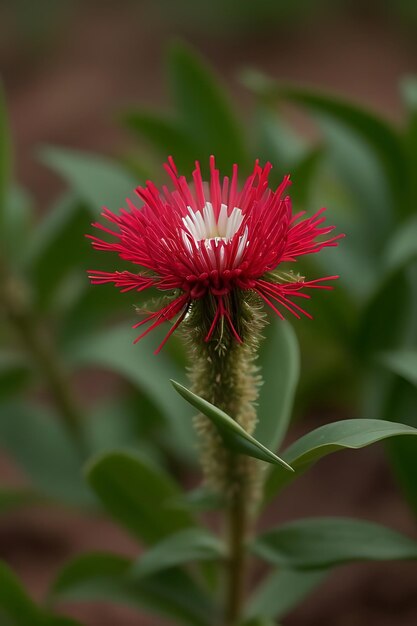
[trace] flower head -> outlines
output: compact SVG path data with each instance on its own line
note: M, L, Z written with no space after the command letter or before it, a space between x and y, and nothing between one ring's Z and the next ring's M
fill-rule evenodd
M338 278L333 276L308 281L281 264L294 264L300 256L318 252L324 247L335 246L342 235L329 236L335 227L324 225L323 208L309 218L303 218L303 212L293 216L290 197L283 194L291 182L287 175L275 191L268 188L268 177L272 167L269 162L262 168L256 160L253 172L246 180L242 188L238 188L238 167L234 164L231 179L226 176L221 181L213 156L210 161L210 183L203 182L199 162L193 174L193 184L188 184L184 176L179 176L172 157L165 166L175 188L171 191L163 185L161 192L151 181L135 190L144 205L139 208L127 199L128 208L115 214L106 208L102 214L114 227L110 228L99 223L92 224L111 237L111 242L91 235L94 249L117 252L121 258L138 266L138 272L120 271L113 272L91 271L89 276L93 284L113 283L123 292L135 290L140 292L153 287L173 295L170 301L134 326L151 323L136 341L167 320L177 318L157 352L184 319L194 301L209 297L214 311L206 340L210 340L220 320L225 320L235 340L241 341L231 312L230 299L237 290L252 290L283 319L285 310L299 318L301 314L311 317L294 299L309 299L308 289L332 289L323 282Z

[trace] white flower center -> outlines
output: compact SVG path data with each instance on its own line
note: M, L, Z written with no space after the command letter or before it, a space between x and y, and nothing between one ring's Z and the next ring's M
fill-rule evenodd
M197 210L195 213L189 205L188 210L190 215L183 218L183 222L188 231L196 241L211 239L219 239L225 241L231 240L241 226L243 219L242 211L236 206L228 217L228 208L226 204L222 204L217 222L216 221L215 215L212 203L206 202L202 212Z
M240 208L234 207L229 216L227 204L221 204L219 215L217 221L215 215L213 207L211 202L206 202L203 211L195 211L188 205L189 215L181 219L186 229L183 233L183 239L188 249L192 252L192 248L189 239L191 236L199 247L202 243L208 252L214 268L216 265L216 257L214 250L222 241L225 245L230 242L241 227L244 217ZM233 268L238 265L248 244L247 240L248 230L246 226L243 234L239 238L239 243L233 263ZM217 269L223 269L224 265L225 255L224 246L221 246L219 255L220 267Z

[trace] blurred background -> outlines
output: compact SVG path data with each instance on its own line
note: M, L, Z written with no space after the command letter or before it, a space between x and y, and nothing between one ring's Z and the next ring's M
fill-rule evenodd
M212 0L204 3L193 0L78 0L0 0L0 69L13 139L14 175L31 209L32 228L36 228L69 186L50 166L41 146L52 145L103 155L121 163L133 180L149 174L160 179L160 158L148 148L150 136L125 113L136 108L175 114L169 71L171 49L180 40L193 48L212 67L240 119L251 157L258 151L260 157L274 154L278 172L297 161L291 154L292 146L322 144L321 134L311 120L310 111L283 104L282 113L292 134L277 133L278 148L273 153L271 135L259 114L258 83L246 70L255 68L275 80L314 90L324 90L376 113L392 129L406 128L409 103L404 100L403 79L417 74L417 4L411 0L349 1ZM388 236L406 221L388 220L380 241L368 245L367 236L384 219L378 215L379 192L386 199L385 189L369 178L371 201L362 189L362 203L374 202L377 207L362 230L362 206L353 190L351 197L356 223L346 220L346 203L327 171L313 178L310 211L327 202L330 220L347 231L354 243L362 237L356 257L342 256L347 267L338 308L348 312L346 326L324 317L317 332L294 320L293 325L300 341L302 375L290 440L327 421L349 417L376 417L366 412L386 378L379 377L375 387L375 371L367 370L358 381L358 362L368 358L352 347L355 340L364 346L370 326L348 335L365 305L363 296L378 277ZM324 460L279 500L279 508L271 506L262 525L306 515L342 515L366 518L415 535L415 518L398 482L401 470L389 461L382 445L354 453L344 453ZM138 549L121 529L95 515L35 505L21 509L7 506L0 516L0 557L11 563L36 598L42 597L56 572L68 557L81 551L111 547L121 553L132 554ZM286 625L411 625L417 623L417 575L413 562L346 566L282 621ZM134 386L105 371L95 372L71 376L81 403L89 408L99 399L121 395L130 404ZM138 617L127 609L97 605L70 607L69 613L84 620L86 626L138 624ZM19 487L28 483L28 472L23 471L12 453L11 433L0 433L0 444L4 449L0 462L2 487ZM169 467L188 486L198 483L198 471L181 466L173 453ZM50 317L73 305L71 284L58 277L64 288ZM79 224L80 237L63 253L82 257L85 244L80 235L90 228L87 216ZM329 139L327 159L347 172L358 154L350 151L347 164L340 164ZM16 385L15 393L43 402L42 390ZM153 440L153 429L146 425L135 431L137 438ZM370 324L374 327L386 307L375 302ZM95 332L94 314L82 322L84 331ZM71 340L71 323L62 330L64 344ZM325 373L319 382L313 375L323 360ZM333 293L317 306L316 317L330 302ZM352 169L345 185L354 187L357 173ZM143 626L165 623L144 616ZM397 347L395 337L377 350ZM378 409L373 410L381 417L402 419ZM365 267L363 250L368 251L373 261ZM415 335L409 334L400 344L407 347ZM388 288L388 301L401 299ZM323 263L330 269L337 252ZM396 407L393 395L384 406ZM412 304L406 304L406 311L413 317ZM412 219L417 207L408 206ZM48 295L38 309L46 308ZM407 479L404 492L411 494ZM403 452L390 452L394 459ZM112 428L104 437L113 438Z
M400 121L403 111L398 87L400 79L416 71L415 37L417 24L417 10L412 0L360 2L318 0L314 2L299 0L290 3L268 0L257 2L255 8L249 0L204 3L181 0L81 2L75 0L27 2L23 0L3 0L1 4L1 71L6 90L14 136L18 178L33 192L42 204L57 196L57 182L35 160L36 147L45 142L96 151L113 155L125 147L128 139L115 122L120 109L131 104L156 105L169 110L172 105L168 91L165 61L168 46L172 39L182 37L201 52L219 73L243 115L251 105L251 95L238 84L237 73L245 66L254 66L281 80L289 80L306 85L334 90L338 94L369 106L393 120Z

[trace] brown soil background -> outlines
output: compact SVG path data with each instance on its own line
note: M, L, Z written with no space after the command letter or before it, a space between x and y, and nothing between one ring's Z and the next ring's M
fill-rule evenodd
M266 31L231 32L227 35L189 28L184 32L158 17L158 10L146 3L112 2L83 2L59 20L48 41L40 46L11 33L0 3L0 68L5 84L15 142L17 177L36 197L42 211L62 187L60 182L34 159L36 146L49 142L113 155L128 146L127 139L114 122L115 113L126 103L168 105L163 65L165 48L171 37L181 34L204 53L223 78L244 113L250 106L250 99L234 78L238 69L246 64L257 66L277 77L327 88L366 104L395 120L401 120L402 110L398 87L399 77L417 72L417 60L412 29L402 29L392 18L370 11L357 11L347 14L325 13L288 28L280 23ZM296 484L267 515L263 525L304 516L323 515L355 516L383 523L413 535L416 526L392 479L380 445L360 452L338 454L323 461ZM390 563L352 566L337 570L321 589L282 622L287 626L412 626L417 625L417 571L415 563ZM69 556L89 550L110 548L119 553L136 554L137 546L109 521L84 518L77 514L56 510L32 510L5 515L0 518L0 556L13 566L36 598L41 598L59 568ZM123 608L99 605L62 607L89 626L162 626L163 620L141 616ZM292 438L324 422L311 416L292 431ZM8 459L1 460L2 481L15 481L17 474Z

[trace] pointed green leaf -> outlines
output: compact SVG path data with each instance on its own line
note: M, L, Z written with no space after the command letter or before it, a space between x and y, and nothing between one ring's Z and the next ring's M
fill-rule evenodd
M271 177L277 185L284 175L291 171L292 165L301 160L306 150L305 142L291 127L282 120L281 116L277 115L272 106L266 106L262 102L255 112L253 123L255 130L255 134L258 144L257 153L263 161L269 161L275 166L271 173Z
M191 414L187 412L179 398L172 391L168 383L169 378L180 376L180 371L165 352L156 356L152 353L161 341L157 331L142 340L139 345L134 345L133 341L137 333L125 324L120 327L116 327L94 334L68 346L67 357L68 361L78 369L82 367L98 367L117 373L127 379L141 391L147 395L166 418L168 423L167 436L175 445L184 460L191 461L195 455L195 436L191 422Z
M417 110L417 76L405 76L401 81L400 85L402 97L409 110L416 112Z
M226 549L224 545L218 538L202 528L193 528L184 530L169 536L159 542L139 557L130 572L132 579L137 580L153 575L160 571L195 561L215 560L226 557Z
M417 440L412 437L402 437L388 440L386 446L389 458L396 477L415 515L417 515L417 486L415 478L417 471ZM408 424L417 428L417 386L409 383L403 377L394 377L392 384L388 386L388 393L380 410L383 416L392 413L392 407L395 407L395 413L397 420Z
M216 157L217 166L221 169L228 169L235 162L244 166L247 158L243 141L243 133L236 121L236 114L230 106L225 94L210 70L198 56L198 55L185 45L177 43L172 47L169 62L169 74L171 79L175 102L182 125L198 144L199 150L195 157L202 160L202 166L207 172L207 158L213 153Z
M366 386L368 396L364 398L372 414L381 419L390 419L392 415L397 422L406 424L413 427L417 427L417 387L415 375L415 365L412 350L395 350L401 345L406 346L415 343L411 337L415 337L417 317L409 311L413 328L407 329L407 339L395 346L393 352L378 352L373 354L372 358L376 366L370 376ZM417 485L415 478L417 471L417 440L413 437L399 437L387 440L385 447L395 476L414 514L417 515ZM414 281L410 281L410 288L414 287L416 275L414 271Z
M148 302L152 295L148 292L141 293L133 292L121 294L119 290L110 285L92 286L87 277L86 268L99 267L106 270L107 266L103 267L102 258L97 259L96 255L92 256L86 262L82 261L82 268L72 266L73 270L69 277L69 282L61 281L61 289L65 297L72 286L73 293L68 299L68 304L60 309L61 335L63 344L70 346L75 343L80 343L83 337L86 340L97 333L97 329L106 326L108 322L112 322L117 319L130 317L132 320L135 313L135 307L142 306L144 302ZM115 268L114 263L111 269Z
M331 95L293 86L278 83L257 72L248 71L244 74L243 79L246 85L268 101L272 101L276 99L287 100L307 107L311 110L329 117L340 122L363 139L373 150L380 160L390 181L394 198L403 189L406 183L406 171L405 154L400 137L390 125L372 113L358 106Z
M47 308L68 274L76 267L78 273L86 268L90 247L85 237L91 218L87 207L77 198L72 194L65 194L50 210L36 229L24 256L24 264L37 304L41 308ZM84 284L88 284L86 276ZM73 254L76 248L78 254Z
M132 175L127 172L118 164L104 157L79 151L49 146L45 146L40 152L41 161L64 178L68 182L75 193L90 206L94 215L99 215L103 206L107 206L113 210L118 211L120 207L125 206L127 197L133 197L134 190L139 184Z
M398 350L396 351L392 351L381 353L377 356L377 360L389 370L405 379L413 385L417 386L417 351L409 350Z
M184 505L191 511L202 512L200 511L218 510L224 508L225 504L225 499L219 492L212 491L205 486L202 486L182 494L182 505ZM175 507L175 501L171 504Z
M52 600L59 598L68 599L88 599L93 598L95 593L100 594L104 594L107 586L114 592L116 598L117 580L121 581L131 566L131 562L128 558L108 553L98 553L89 553L78 556L64 565L51 587L49 595ZM110 595L109 600L113 599Z
M344 518L312 518L299 520L286 524L259 536L253 546L253 550L257 555L271 563L288 568L305 569L329 567L354 561L412 559L417 559L417 542L391 529L366 521Z
M389 240L384 253L384 263L387 270L393 272L397 271L413 261L417 256L417 217L414 215L398 228Z
M9 265L15 267L20 267L21 264L25 257L27 248L33 235L34 209L32 201L29 195L21 188L15 185L11 184L6 191L5 204L5 209L3 213L0 229L1 248L8 260Z
M328 183L316 182L317 194L317 201L332 207L332 213L338 211L341 215L339 219L346 223L346 232L355 236L355 241L351 241L351 236L347 237L346 244L353 249L358 249L363 256L367 258L379 251L391 232L398 197L392 194L383 164L379 156L361 135L352 132L351 128L340 120L319 113L315 118L322 134L325 146L322 175L328 172ZM328 186L334 187L333 197L328 195ZM372 257L367 261L372 264ZM323 186L325 191L323 198Z
M312 186L317 176L317 170L323 158L324 150L322 146L318 146L306 151L293 164L291 170L291 179L292 183L291 194L291 199L295 209L306 210L310 199Z
M319 586L324 579L328 574L327 570L309 571L305 571L285 569L280 569L277 571L273 571L258 587L250 598L246 612L247 618L254 618L257 616L278 619L285 616L291 610L299 605L315 588Z
M92 289L87 278L87 270L97 262L96 254L85 235L91 231L90 222L94 211L73 192L65 194L54 203L33 233L23 256L24 269L38 308L56 311L62 301L60 315L63 323L66 317L71 319L65 323L72 328L85 325L87 319L90 324L89 330L93 325L91 318L94 317L94 326L104 317L108 316L123 307L127 310L132 310L133 304L138 302L138 297L120 297L120 293L113 289ZM99 259L101 269L112 269L114 260L110 258ZM90 316L86 310L90 304L91 299L93 304ZM87 293L91 295L89 299Z
M4 350L0 352L0 399L3 400L21 392L27 386L31 379L32 370L26 358L19 353L11 351Z
M164 428L164 422L152 404L148 404L147 400L140 394L134 392L115 395L112 399L104 398L90 410L84 424L84 439L92 456L112 451L116 449L124 449L138 452L155 463L163 465L165 459L163 451L158 446L158 441L154 441L153 437L158 433L158 428Z
M172 380L171 381L177 392L188 402L211 420L218 430L226 446L232 450L240 454L244 454L270 463L279 465L284 467L287 472L293 470L290 466L244 430L236 421L224 412L192 392L182 385Z
M90 506L94 503L94 499L82 479L81 467L82 457L62 425L58 416L45 410L41 410L33 404L13 403L11 402L0 406L0 441L3 449L9 453L26 473L33 485L40 494L62 502L84 506Z
M56 237L65 235L69 229L72 230L71 221L76 218L80 211L83 213L82 218L83 225L89 219L89 215L88 211L80 199L73 193L69 192L64 194L55 202L46 215L37 226L36 231L33 236L26 254L27 263L31 265L38 262L44 251L55 245L61 245L61 243L55 244ZM75 233L74 240L79 239L80 233L85 234L85 229Z
M110 515L117 520L138 538L148 544L154 543L162 538L182 529L192 527L195 522L188 511L179 507L171 508L170 503L175 497L179 498L180 490L172 479L139 455L122 452L114 452L100 456L89 464L86 474L89 483Z
M385 160L390 159L390 153L385 154L388 146L377 148L374 141L374 126L367 127L367 121L363 119L363 131L368 128L368 137L347 119L331 110L311 107L307 103L307 109L312 112L323 137L324 147L320 169L315 168L313 163L314 182L312 202L320 202L321 206L331 206L334 214L338 215L338 228L349 235L337 255L332 255L329 266L327 253L320 257L320 265L324 265L326 272L343 275L345 284L351 292L361 298L366 297L375 282L380 278L381 270L377 262L381 248L391 234L396 212L398 206L407 206L406 200L401 200L405 195L405 173L403 188L397 191L392 180L387 177ZM294 183L291 195L295 201L298 189L306 189L304 184L298 185L294 176ZM385 121L379 120L391 136L395 132ZM371 113L362 111L366 118L373 118ZM403 151L399 135L395 140ZM327 96L320 95L325 101Z
M262 344L259 362L263 382L260 391L258 415L259 417L255 432L256 439L273 450L277 449L287 431L291 416L294 399L299 376L300 362L298 341L292 326L288 322L273 319L265 331L265 338Z
M53 601L101 601L119 604L125 604L150 611L191 626L209 626L215 622L214 609L210 601L205 594L190 577L180 570L175 568L136 582L130 579L128 573L131 564L128 559L108 553L92 553L81 556L66 564L58 576L50 592Z
M302 437L285 450L283 454L284 459L289 463L294 470L294 474L290 474L277 467L273 468L266 482L265 491L265 497L268 502L276 493L280 489L300 475L321 458L336 451L346 449L358 449L387 438L403 435L417 435L417 429L403 424L374 419L349 419L321 426Z
M122 121L126 127L132 131L140 138L145 138L151 145L162 159L166 160L168 156L172 156L179 170L188 176L193 169L198 151L198 146L188 132L188 128L183 128L175 121L157 114L151 112L138 109L132 109L123 113L122 117Z
M376 283L376 287L363 308L359 317L355 333L353 346L361 359L373 357L375 351L394 349L403 342L405 327L408 322L408 313L412 304L412 296L407 277L403 271L393 274L383 275L381 280Z
M10 568L4 563L0 562L0 622L4 616L7 625L16 626L45 626L45 617L27 594L20 582Z
M415 174L417 166L417 79L414 75L401 80L401 90L408 114L408 118L404 137L407 154L408 175L409 181L409 190L408 199L410 207L415 207L417 202L417 182Z

